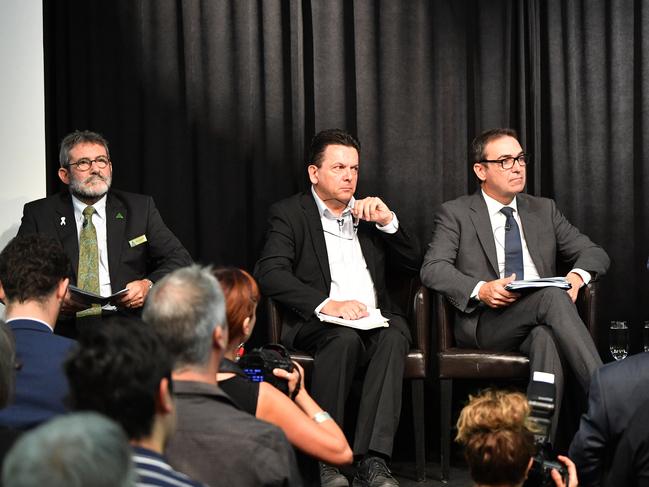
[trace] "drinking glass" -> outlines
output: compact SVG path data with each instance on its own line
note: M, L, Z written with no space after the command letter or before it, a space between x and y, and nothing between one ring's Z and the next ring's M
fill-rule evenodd
M649 352L649 320L645 321L644 320L643 337L644 352Z
M609 332L609 347L611 354L615 360L622 360L628 355L629 341L629 330L625 321L611 321Z

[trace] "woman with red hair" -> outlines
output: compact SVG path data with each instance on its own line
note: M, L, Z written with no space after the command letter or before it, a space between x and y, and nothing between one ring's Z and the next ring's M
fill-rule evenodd
M352 462L353 454L344 434L339 427L310 396L304 386L302 368L294 362L297 369L290 373L281 369L275 369L275 375L288 381L291 395L300 381L299 391L293 400L273 386L265 382L252 382L242 372L237 371L236 358L238 350L249 338L254 328L256 308L260 297L259 289L254 279L246 271L235 268L220 268L213 272L222 287L226 300L226 312L228 324L229 342L221 372L217 376L219 386L238 403L240 407L261 419L276 425L283 430L291 444L303 452L323 462L335 465L348 464Z

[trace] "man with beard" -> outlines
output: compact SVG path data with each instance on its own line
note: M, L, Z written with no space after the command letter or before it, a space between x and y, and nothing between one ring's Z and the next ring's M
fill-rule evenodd
M58 176L70 190L25 204L19 235L34 233L50 235L60 240L72 264L73 272L71 283L87 291L106 296L126 288L127 292L115 299L111 306L89 308L78 301L68 291L60 312L70 317L95 316L112 312L117 308L140 313L150 287L165 275L175 269L193 263L190 255L164 223L151 197L112 189L112 167L107 140L100 134L88 131L74 131L61 141ZM76 331L73 326L61 326L62 334L74 335Z

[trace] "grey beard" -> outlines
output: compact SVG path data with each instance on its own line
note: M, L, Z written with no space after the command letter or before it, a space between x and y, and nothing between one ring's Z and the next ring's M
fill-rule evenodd
M110 188L112 181L112 177L110 176L104 179L97 176L90 176L101 180L105 183L105 187L98 187L88 188L83 185L83 182L76 180L71 180L69 187L71 193L75 196L79 198L93 198L102 197Z

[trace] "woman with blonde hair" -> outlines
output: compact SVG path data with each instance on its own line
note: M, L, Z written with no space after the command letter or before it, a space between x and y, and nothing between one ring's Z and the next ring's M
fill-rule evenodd
M514 487L522 486L532 465L536 449L533 430L528 421L530 410L526 397L522 393L491 390L487 390L476 396L470 396L469 402L461 412L457 424L458 432L456 440L464 446L466 460L469 466L471 476L477 487L487 486ZM569 474L569 482L566 486L556 470L550 472L556 487L577 487L578 483L575 465L568 457L558 456L559 461L567 466Z
M217 378L220 387L237 402L242 409L246 410L258 418L274 424L282 429L293 446L310 456L323 462L334 465L351 464L353 457L351 449L342 431L336 423L311 397L305 389L302 368L294 362L296 369L291 373L281 369L274 369L275 376L288 380L290 396L297 386L298 391L293 400L273 386L265 382L253 382L243 375L241 369L236 366L236 358L239 348L245 343L252 333L256 319L255 314L260 295L257 284L250 274L243 270L235 268L221 268L213 271L221 286L226 299L226 314L228 323L229 341L223 364Z

